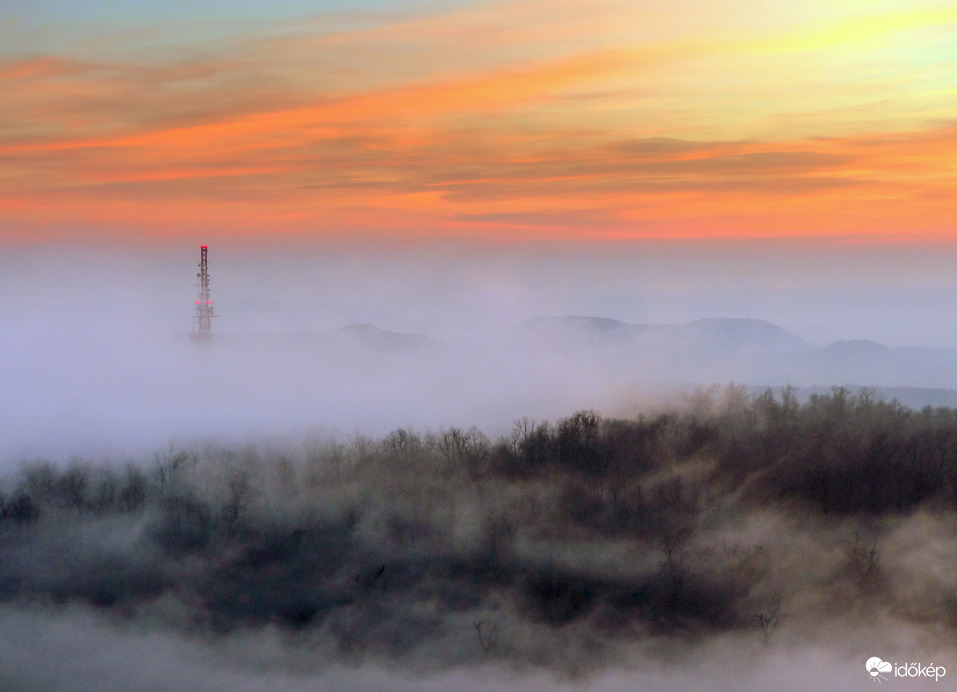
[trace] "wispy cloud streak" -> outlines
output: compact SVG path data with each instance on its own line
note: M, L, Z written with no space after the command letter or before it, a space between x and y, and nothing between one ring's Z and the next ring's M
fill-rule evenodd
M105 48L100 60L67 55L10 56L0 61L0 182L0 220L8 237L71 223L139 230L206 225L331 233L352 229L491 234L515 220L519 227L551 228L586 237L783 234L946 234L957 127L945 123L957 80L946 68L957 52L946 40L957 16L944 6L898 7L864 13L845 4L809 6L805 15L743 19L750 4L742 0L730 7L730 20L708 6L690 20L674 8L607 2L589 11L585 3L569 2L558 8L537 2L481 4L430 16L390 14L352 29L324 20L190 49L175 58L164 52L118 57Z

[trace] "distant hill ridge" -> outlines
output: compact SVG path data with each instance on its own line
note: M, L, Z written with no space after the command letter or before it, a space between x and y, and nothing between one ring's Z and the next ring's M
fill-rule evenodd
M213 342L240 349L273 349L289 362L323 353L346 364L368 356L372 367L421 367L423 363L438 364L463 372L483 371L493 380L499 373L505 382L516 373L533 373L560 391L564 381L586 389L591 385L604 392L631 385L646 387L661 383L695 383L705 385L731 382L760 388L790 385L807 392L826 392L832 386L855 382L878 391L882 398L898 400L909 407L957 405L957 349L920 347L893 348L865 339L840 340L823 347L812 346L793 333L766 320L743 318L709 318L674 324L630 323L612 318L581 315L540 316L467 337L434 338L421 333L394 331L363 322L316 332L300 332L216 335Z
M842 340L831 343L822 350L829 355L843 357L872 357L885 355L893 351L889 347L871 340Z
M743 318L710 318L675 324L649 323L629 323L609 318L569 315L539 317L524 321L521 325L527 331L556 333L569 332L616 340L635 339L666 341L675 340L685 345L724 352L738 350L750 352L791 352L807 350L811 348L804 340L779 326L761 319Z

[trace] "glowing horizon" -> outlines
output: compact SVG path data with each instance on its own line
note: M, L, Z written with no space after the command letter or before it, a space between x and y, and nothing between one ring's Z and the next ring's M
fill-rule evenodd
M150 239L193 233L289 233L336 238L357 234L398 238L557 239L589 242L641 238L851 237L866 242L957 239L951 213L957 197L957 124L952 105L957 94L957 8L942 2L810 2L798 7L772 7L749 0L718 4L605 1L432 3L404 11L391 2L371 2L361 11L295 15L294 9L268 22L255 4L205 3L201 17L182 7L121 15L113 19L75 17L66 29L70 0L45 0L34 10L13 7L0 56L0 241L15 242L84 232Z

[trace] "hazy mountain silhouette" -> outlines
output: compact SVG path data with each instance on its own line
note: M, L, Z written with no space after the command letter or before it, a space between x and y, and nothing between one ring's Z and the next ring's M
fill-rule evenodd
M697 382L735 381L755 385L791 384L804 387L841 385L850 382L873 387L943 389L957 387L957 349L915 347L891 348L870 340L837 341L822 348L815 348L793 333L764 320L728 318L706 319L680 324L631 324L611 319L580 316L539 317L522 323L518 331L530 337L534 347L595 357L620 370L622 376L645 379Z
M219 343L234 344L241 350L267 348L287 361L313 354L386 373L392 367L415 367L423 353L434 364L443 363L453 371L482 371L493 381L502 372L536 372L552 382L575 377L601 388L604 382L644 384L706 384L732 382L758 387L795 386L809 391L834 386L872 387L911 406L953 405L950 389L957 389L957 349L917 347L891 348L871 340L842 340L817 348L780 326L760 319L714 318L675 324L630 323L610 318L581 315L557 315L532 318L494 332L462 339L439 339L420 333L392 331L365 322L319 332L262 333L250 335L216 335Z
M671 330L677 338L683 338L698 345L700 349L721 354L744 353L788 353L806 350L810 347L804 340L782 328L767 321L756 319L718 318L699 320L674 326Z
M797 336L778 326L763 320L753 319L723 318L704 319L678 324L633 324L607 318L580 316L535 317L520 324L520 328L523 332L557 338L606 343L632 341L638 346L689 349L693 351L726 355L741 353L782 353L808 350L810 346Z
M839 359L853 358L854 359L869 359L886 357L891 351L891 349L879 343L869 340L843 340L831 343L823 349L823 353L828 357Z

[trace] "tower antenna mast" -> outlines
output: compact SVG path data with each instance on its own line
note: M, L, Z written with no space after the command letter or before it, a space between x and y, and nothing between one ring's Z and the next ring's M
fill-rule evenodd
M197 277L199 281L199 299L195 301L196 307L197 332L193 335L200 340L207 340L211 338L211 323L213 315L213 302L210 298L210 291L209 287L210 281L208 270L207 251L207 245L200 245L201 255Z

